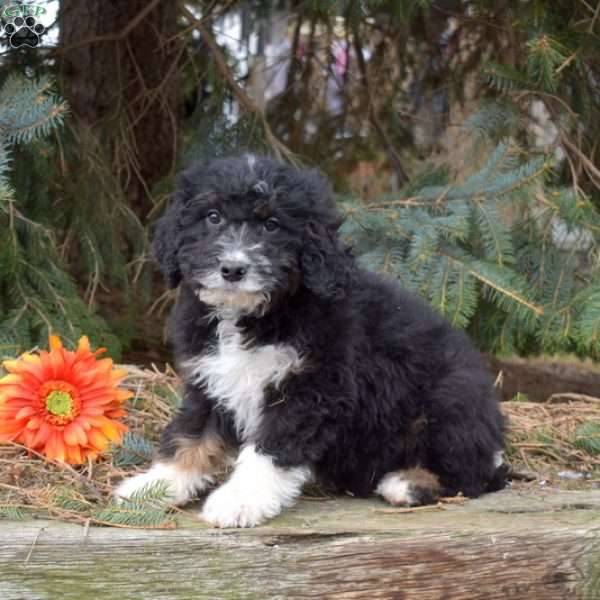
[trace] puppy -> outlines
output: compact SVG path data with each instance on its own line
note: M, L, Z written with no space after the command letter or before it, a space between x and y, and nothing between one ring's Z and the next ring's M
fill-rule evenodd
M234 467L227 481L207 496L201 517L217 527L251 527L262 523L296 501L305 483L314 479L338 491L364 497L374 492L396 506L434 502L440 494L472 496L502 487L501 462L503 423L490 377L465 334L454 329L422 301L400 288L396 282L361 268L337 236L340 219L327 183L317 171L296 169L269 158L250 155L195 165L180 175L172 203L156 227L153 251L170 287L180 286L180 296L170 324L177 365L185 385L182 405L162 436L158 457L149 471L121 483L115 495L125 499L145 485L159 479L168 481L171 502L181 505L212 487L216 473L229 463Z

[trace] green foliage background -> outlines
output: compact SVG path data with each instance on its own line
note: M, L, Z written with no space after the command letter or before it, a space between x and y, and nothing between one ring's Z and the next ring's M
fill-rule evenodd
M600 168L595 145L600 133L600 58L598 12L594 3L536 0L502 5L482 1L462 2L348 0L325 2L280 2L183 3L178 19L185 52L176 67L182 71L179 164L245 150L271 152L292 162L321 166L335 182L347 218L342 231L366 267L385 272L424 297L458 327L467 328L483 349L497 353L571 352L600 359L600 286L598 244L600 225ZM172 299L154 275L147 244L151 225L167 203L172 181L170 176L151 189L152 205L143 213L135 209L118 174L123 153L116 140L76 124L52 83L56 71L51 51L11 51L0 68L4 82L0 95L0 355L15 354L45 342L50 329L73 341L84 333L118 359L123 350L158 348L164 353L160 326ZM205 43L224 14L241 15L243 45L286 17L292 46L286 67L286 90L268 101L264 110L254 104L248 68L223 45ZM346 177L362 162L381 166L400 181L397 193L362 197ZM332 113L324 102L336 60L330 50L334 30L352 47L347 74L337 84L341 110ZM450 159L452 149L434 141L457 127L465 160L459 170ZM546 115L541 127L555 131L545 147L535 142L533 105ZM415 124L425 118L434 129L433 144L418 144ZM456 109L473 101L466 92L470 85L478 90L466 119L451 123ZM303 36L306 53L294 55L294 39ZM201 29L189 16L202 16Z
M2 133L0 144L0 352L4 355L14 354L35 346L46 346L49 331L61 332L67 340L75 340L85 333L91 336L96 344L106 346L118 356L120 343L101 317L95 315L84 301L61 255L53 214L57 209L49 195L21 186L21 196L17 199L9 172L17 160L24 160L25 148L30 148L27 164L31 174L43 172L48 155L53 151L46 139L62 125L68 108L54 93L52 83L48 78L30 79L12 74L5 81L0 91L0 129Z

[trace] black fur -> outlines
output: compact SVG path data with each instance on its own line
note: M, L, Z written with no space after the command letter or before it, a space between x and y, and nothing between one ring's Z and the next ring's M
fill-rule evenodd
M210 308L198 300L196 274L209 268L214 244L207 214L212 206L226 212L230 222L247 223L253 240L260 240L273 266L269 276L271 301L265 314L247 314L237 320L248 344L290 343L304 359L302 370L287 377L279 387L266 388L262 423L254 443L283 467L312 464L322 482L358 495L370 494L385 473L420 465L438 475L445 494L477 496L489 488L503 487L492 457L503 447L503 423L490 375L465 334L455 330L426 304L391 281L359 267L338 236L339 217L326 181L316 171L298 170L270 159L240 157L195 165L180 177L174 201L157 226L154 247L159 264L170 286L181 284L181 294L171 322L172 339L178 361L200 355L214 344L217 323ZM203 387L187 383L182 409L164 433L161 454L172 457L177 436L200 437L207 428L219 432L230 445L240 445L229 415L218 408ZM282 227L269 235L260 226L268 217L276 217Z

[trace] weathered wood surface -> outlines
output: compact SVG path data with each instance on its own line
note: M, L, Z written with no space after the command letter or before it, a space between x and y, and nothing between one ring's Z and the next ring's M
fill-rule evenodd
M30 521L22 523L0 522L0 599L7 600L157 599L162 600L196 599L225 600L243 599L302 598L425 600L600 599L600 491L523 493L507 490L460 506L448 505L445 510L388 514L380 501L343 498L327 501L306 500L267 526L251 530L212 530L199 523L180 529L163 531L83 527L55 522Z

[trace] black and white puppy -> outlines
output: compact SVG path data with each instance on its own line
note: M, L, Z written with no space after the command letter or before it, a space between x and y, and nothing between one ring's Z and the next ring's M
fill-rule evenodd
M214 476L229 460L234 469L226 482L208 495L201 517L218 527L257 526L294 503L306 482L314 479L341 492L364 496L374 492L393 504L415 505L434 501L439 495L461 493L473 497L502 486L501 465L503 423L489 374L467 337L394 282L360 268L337 236L340 219L327 183L317 171L296 169L269 158L250 155L195 165L180 175L172 204L157 225L154 252L170 287L181 285L179 300L172 316L171 331L178 369L186 385L182 405L162 436L158 457L149 471L124 481L115 493L126 498L143 486L160 478L168 481L172 502L182 505L214 484Z

